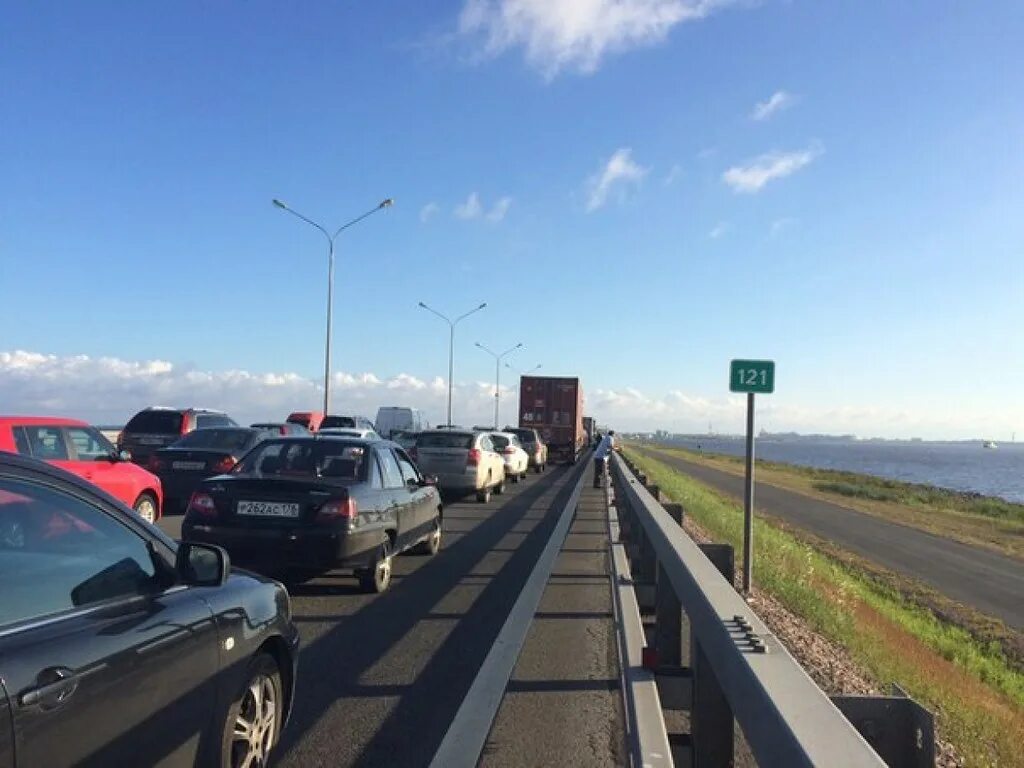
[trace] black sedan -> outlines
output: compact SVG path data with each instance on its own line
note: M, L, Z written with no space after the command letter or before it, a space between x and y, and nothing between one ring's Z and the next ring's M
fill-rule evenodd
M292 708L299 634L291 620L288 594L281 585L250 573L232 571L226 552L209 544L175 543L106 493L68 473L38 461L0 452L0 766L10 766L265 765Z
M196 430L184 436L172 445L156 451L150 456L147 469L159 477L163 488L165 512L181 512L202 479L230 471L242 456L260 441L278 436L276 432L264 428L220 427Z
M283 438L262 442L241 460L229 474L204 480L190 501L182 529L186 538L224 546L236 560L289 580L338 568L352 568L365 591L382 592L390 585L392 556L412 547L431 555L440 548L442 504L431 479L424 478L406 453L397 443L319 435L303 438Z

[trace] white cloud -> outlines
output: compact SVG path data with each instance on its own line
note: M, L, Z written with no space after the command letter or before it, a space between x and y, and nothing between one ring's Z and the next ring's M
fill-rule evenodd
M488 221L497 222L503 220L508 212L512 202L512 197L505 196L499 199L492 208L486 217Z
M793 227L797 224L797 220L790 217L783 217L772 222L770 228L770 236L775 237L780 235Z
M241 423L282 419L293 410L316 409L322 401L321 381L290 372L257 373L240 370L207 371L162 361L129 361L108 357L48 355L23 351L0 352L0 402L7 413L77 417L95 424L121 425L137 411L151 405L210 407L225 410ZM358 413L373 418L381 405L406 405L424 410L433 424L443 422L446 408L447 381L440 377L426 380L404 372L386 378L369 372L355 373L336 371L332 378L332 399L335 411ZM454 410L459 423L491 423L494 399L493 382L455 382ZM515 385L502 387L502 416L512 419L517 411L517 389Z
M588 190L587 211L593 211L603 206L612 191L630 185L639 185L649 169L641 167L632 160L630 148L620 148L614 152L605 164L603 168L588 179L587 186Z
M666 175L663 181L663 186L670 186L683 176L683 172L682 168L679 164L674 164Z
M751 114L751 119L758 121L763 121L788 108L796 102L796 98L791 94L785 91L780 90L772 94L767 101L757 102Z
M293 410L317 409L323 394L318 381L290 372L256 373L242 370L206 371L161 360L129 361L111 357L59 356L23 351L0 352L0 402L7 413L77 417L95 424L121 425L135 412L149 405L200 406L223 409L242 423L283 418ZM787 401L781 392L758 403L759 423L772 431L848 433L894 437L965 438L1004 433L1008 424L1024 424L1024 408L1015 401L941 411L924 405L916 411L880 406L843 405L807 407L798 393ZM621 430L705 432L710 421L717 432L738 434L744 430L745 397L733 395L709 397L674 389L653 397L634 387L613 389L587 388L587 410L602 422ZM432 423L444 421L447 385L442 377L426 379L405 372L390 376L338 371L333 378L335 411L363 414L373 418L381 405L405 405L423 409ZM493 416L493 382L456 382L454 404L456 422L464 424L489 423ZM514 381L502 387L502 419L511 421L517 412L517 390Z
M482 207L477 193L473 192L469 196L465 202L456 206L453 213L455 217L465 220L472 220L480 217L482 213Z
M551 79L565 68L586 74L596 71L606 55L662 42L672 28L681 23L702 19L722 7L732 4L736 0L465 0L458 22L459 33L480 42L479 55L493 57L515 48L522 48L527 62Z
M419 216L421 222L426 223L437 214L441 207L437 203L432 201L422 207Z
M728 231L729 227L728 222L718 222L707 235L711 239L717 239L724 235Z
M770 181L788 176L813 162L824 151L819 147L814 145L804 150L791 152L774 152L762 155L745 165L732 166L723 173L722 178L736 193L757 193Z

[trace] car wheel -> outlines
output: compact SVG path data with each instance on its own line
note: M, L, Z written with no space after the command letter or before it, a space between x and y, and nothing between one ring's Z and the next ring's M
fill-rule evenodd
M283 713L283 694L280 671L274 659L269 654L261 653L252 660L246 674L246 682L228 710L222 731L221 768L245 768L267 765L272 751L280 735Z
M434 526L431 532L425 540L419 544L415 550L416 553L433 556L440 550L442 534L442 522L440 516L434 519Z
M143 492L135 501L133 508L138 515L147 522L152 524L156 522L158 515L157 503L155 498L150 492Z
M514 484L519 482L519 477L518 473L510 476L511 481Z
M360 571L359 576L360 585L364 591L377 594L385 592L389 587L392 575L392 551L390 540L381 545L378 560L371 569Z
M480 503L489 503L491 496L491 488L483 488L485 489L478 490L476 494L476 500Z
M493 491L495 495L500 495L504 493L505 487L505 478L499 481L497 485L494 487Z

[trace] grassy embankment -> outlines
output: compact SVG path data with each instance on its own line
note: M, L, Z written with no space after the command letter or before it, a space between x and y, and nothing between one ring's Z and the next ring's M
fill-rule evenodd
M1024 560L1024 505L991 497L902 482L844 471L819 469L759 460L756 464L758 481L831 502L972 545L983 547ZM661 452L738 475L744 474L744 458L715 454L703 454L688 450L645 445L643 449Z
M758 520L754 522L757 551L754 568L755 583L778 598L786 607L806 620L812 628L842 645L883 686L896 681L937 715L943 737L954 744L970 765L1024 766L1024 673L1007 658L998 642L981 642L964 629L937 618L932 612L907 599L900 589L855 565L853 561L828 554L768 521ZM672 500L682 503L688 515L716 540L741 546L742 512L740 505L653 458L628 449L627 453Z

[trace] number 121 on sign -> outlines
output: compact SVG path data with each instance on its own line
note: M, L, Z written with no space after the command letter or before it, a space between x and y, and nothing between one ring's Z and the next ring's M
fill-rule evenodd
M732 360L730 366L730 391L741 393L772 393L774 389L774 380L775 366L774 361L758 360Z

